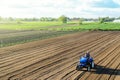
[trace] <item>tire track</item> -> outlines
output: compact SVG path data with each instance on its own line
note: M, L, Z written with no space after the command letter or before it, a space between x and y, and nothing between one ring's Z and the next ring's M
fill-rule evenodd
M5 80L9 79L10 80L20 79L25 80L31 79L36 80L53 80L57 79L58 80L63 79L61 80L72 79L76 79L76 80L84 78L88 79L88 77L96 76L95 77L94 79L106 78L107 79L115 79L115 75L113 76L112 74L114 73L119 74L118 69L119 69L119 65L116 64L118 64L115 60L119 60L115 56L115 55L114 51L118 51L117 50L113 50L117 48L120 38L117 39L116 37L120 35L120 33L118 32L93 32L95 31L91 32L84 33L85 35L82 34L83 37L79 36L81 34L75 34L75 37L71 38L71 36L67 37L68 38L63 37L55 39L56 40L52 39L50 40L52 41L46 42L47 40L43 43L37 44L36 42L33 46L29 47L29 45L25 46L27 47L19 48L21 46L6 48L6 49L8 52L4 52L6 53L0 55L1 62L0 69L0 70L4 72L0 72L1 77L0 78L0 79ZM87 50L91 51L91 55L95 58L95 63L100 64L106 65L107 67L111 67L116 69L115 70L111 72L110 76L96 75L94 73L90 74L89 72L81 71L79 72L75 70L76 65L77 61L80 58L78 57L84 54L82 53L86 51ZM103 60L108 60L110 61L113 56L115 57L112 59L116 59L109 65L107 66L107 62L103 62ZM105 72L106 69L102 69L101 73ZM104 58L108 56L108 59L106 59ZM44 45L45 43L46 45L45 47ZM9 52L9 55L7 55L8 53ZM1 63L5 62L4 64ZM16 69L12 68L15 67ZM32 47L35 46L35 48ZM32 50L29 49L33 48L32 49ZM10 53L14 52L13 53L13 54ZM55 43L50 43L53 42Z

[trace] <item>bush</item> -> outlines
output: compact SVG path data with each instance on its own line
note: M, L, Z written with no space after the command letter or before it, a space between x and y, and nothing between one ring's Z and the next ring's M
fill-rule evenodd
M67 17L63 15L59 17L59 20L63 22L61 23L67 23Z

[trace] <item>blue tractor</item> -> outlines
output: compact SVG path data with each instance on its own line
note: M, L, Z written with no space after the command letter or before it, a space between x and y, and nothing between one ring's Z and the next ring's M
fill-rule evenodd
M87 68L87 71L89 71L96 66L94 66L94 61L92 57L83 57L85 56L81 57L78 64L77 65L76 70L81 70L83 68Z

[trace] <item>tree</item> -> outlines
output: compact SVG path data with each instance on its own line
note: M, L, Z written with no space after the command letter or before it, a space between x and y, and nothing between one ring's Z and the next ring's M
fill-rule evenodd
M102 23L107 22L111 22L115 20L114 16L113 18L107 17L103 17L105 18L99 18L99 22Z
M40 20L34 17L30 20L34 21L38 21Z
M99 22L102 23L106 22L105 21L105 18L99 18Z
M21 24L22 22L20 21L23 21L19 18L14 19L16 20L17 24Z
M7 19L10 21L14 21L14 18L10 17Z
M119 19L120 19L120 17L116 18Z
M83 18L80 18L79 21L79 25L82 25L83 21Z
M63 15L59 17L59 20L63 22L63 23L67 23L67 17Z
M3 19L0 15L0 21L4 20Z

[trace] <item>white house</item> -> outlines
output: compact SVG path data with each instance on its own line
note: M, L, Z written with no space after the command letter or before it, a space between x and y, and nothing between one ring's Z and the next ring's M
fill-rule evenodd
M120 22L120 19L117 19L112 22Z

